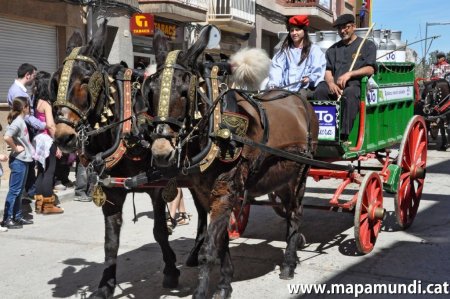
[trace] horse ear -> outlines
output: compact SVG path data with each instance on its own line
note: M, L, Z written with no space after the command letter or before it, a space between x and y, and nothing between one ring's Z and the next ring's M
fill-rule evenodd
M103 23L95 33L93 37L88 44L89 52L93 57L99 58L103 58L104 56L105 50L105 46L107 34L107 19L105 19Z
M155 33L153 39L153 47L154 51L156 54L155 59L158 66L160 66L165 63L166 55L167 57L169 47L167 38L161 30L157 29L156 28Z
M50 79L49 85L48 88L50 101L53 103L57 100L58 83L59 79L59 72L54 72L56 73L53 73Z
M202 30L200 35L196 42L189 48L186 54L187 65L191 67L194 67L196 61L199 56L205 49L209 41L210 32L212 27L211 25L207 25L206 29Z
M82 46L82 36L80 32L76 31L75 31L68 40L66 48L66 55L69 55L74 48Z

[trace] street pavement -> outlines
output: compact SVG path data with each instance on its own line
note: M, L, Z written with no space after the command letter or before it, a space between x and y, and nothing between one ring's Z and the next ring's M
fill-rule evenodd
M279 280L279 266L283 257L285 228L283 220L269 207L252 205L248 226L242 237L231 242L231 254L235 268L232 298L298 298L288 292L288 283L297 284L368 284L397 283L410 285L415 279L422 285L450 282L450 149L446 152L435 151L435 143L430 143L426 181L418 214L412 226L406 231L401 230L395 222L393 195L384 193L387 215L374 250L369 255L358 255L356 251L352 214L305 209L303 231L307 242L306 246L298 251L300 262L293 280ZM0 263L1 267L0 296L5 299L20 298L84 298L96 289L103 270L104 227L101 209L91 203L73 201L73 189L59 193L65 213L61 215L34 215L35 224L0 234ZM181 274L179 287L173 290L162 288L162 270L164 266L160 250L152 235L153 213L149 197L145 194L135 194L135 204L138 221L133 223L133 199L129 193L124 209L124 218L118 262L117 278L118 282L114 298L190 298L196 285L198 269L188 268L183 264L194 242L197 217L190 193L185 189L185 201L188 212L193 214L190 225L176 227L170 239L177 256ZM333 180L318 182L308 179L305 203L326 204L339 183ZM378 295L369 298L448 298L448 296L416 295ZM316 295L302 296L302 298L354 298L354 295ZM211 286L218 282L218 272L216 268L212 275ZM349 198L353 193L349 190L345 195ZM1 194L4 199L4 185Z

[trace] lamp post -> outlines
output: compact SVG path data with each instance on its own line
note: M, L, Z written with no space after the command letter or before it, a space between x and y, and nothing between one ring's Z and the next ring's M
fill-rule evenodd
M426 22L425 39L424 59L424 61L425 61L427 53L427 47L428 35L427 37L428 30L428 26L445 25L450 25L450 22Z

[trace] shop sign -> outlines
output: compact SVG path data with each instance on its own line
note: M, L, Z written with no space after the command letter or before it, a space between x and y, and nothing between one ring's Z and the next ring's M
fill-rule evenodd
M176 31L177 27L176 25L158 22L154 22L156 28L160 30L168 37L172 40L176 39Z
M130 20L130 30L133 35L135 35L152 36L154 33L154 29L155 25L154 21L154 17L152 14L144 13L137 13L132 16Z

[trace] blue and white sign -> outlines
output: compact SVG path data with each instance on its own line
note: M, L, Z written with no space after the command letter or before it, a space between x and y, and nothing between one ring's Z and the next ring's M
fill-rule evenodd
M319 140L335 140L336 132L336 106L314 106L314 109L319 121Z
M366 104L369 105L374 105L378 103L378 93L377 89L370 89L367 91L366 98Z

